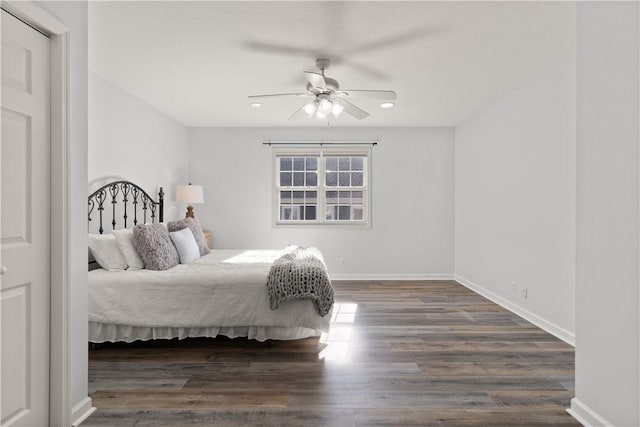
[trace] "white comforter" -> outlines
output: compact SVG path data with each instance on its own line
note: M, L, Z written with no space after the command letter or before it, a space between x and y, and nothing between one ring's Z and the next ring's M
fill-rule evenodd
M158 329L169 328L176 330L202 330L219 328L224 331L239 327L292 328L296 330L307 329L318 333L328 331L331 314L320 318L311 300L297 300L285 302L276 310L270 310L266 288L267 276L272 263L281 254L283 250L215 250L188 265L179 265L167 271L152 271L146 270L111 272L100 269L89 272L89 311L90 331L100 327L129 327ZM96 337L93 341L104 341L105 337Z

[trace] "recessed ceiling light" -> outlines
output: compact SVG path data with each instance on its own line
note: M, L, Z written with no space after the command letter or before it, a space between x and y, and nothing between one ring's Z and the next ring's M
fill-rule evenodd
M262 107L263 104L258 102L255 102L250 104L250 106L253 108L258 108Z
M383 102L385 103L381 103L380 106L382 108L387 109L391 108L395 106L395 103L391 102Z

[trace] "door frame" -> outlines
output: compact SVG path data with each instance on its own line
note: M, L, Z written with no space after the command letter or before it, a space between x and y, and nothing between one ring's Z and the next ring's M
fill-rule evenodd
M51 201L50 280L50 358L49 399L49 421L52 426L71 426L70 325L69 243L70 239L69 214L69 167L70 117L69 112L70 102L69 85L70 51L69 47L70 35L69 28L54 17L31 1L0 0L0 7L50 37L51 57L51 137L50 164L51 168L50 193Z

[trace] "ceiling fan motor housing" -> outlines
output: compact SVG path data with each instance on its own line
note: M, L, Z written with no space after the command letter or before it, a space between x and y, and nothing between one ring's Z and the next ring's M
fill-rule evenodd
M319 94L323 93L328 94L339 90L339 84L337 80L331 78L325 77L325 88L314 88L308 81L307 86L307 90L313 93Z

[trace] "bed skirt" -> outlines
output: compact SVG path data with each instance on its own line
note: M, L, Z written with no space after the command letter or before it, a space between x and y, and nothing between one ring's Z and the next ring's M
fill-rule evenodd
M213 338L220 335L232 338L245 337L259 341L276 340L291 340L319 336L322 332L313 329L298 327L262 326L213 327L195 327L191 328L181 327L144 327L109 324L90 321L88 330L89 342L95 343L110 342L131 342L139 340L145 341L156 339L180 339L202 337L209 337Z

